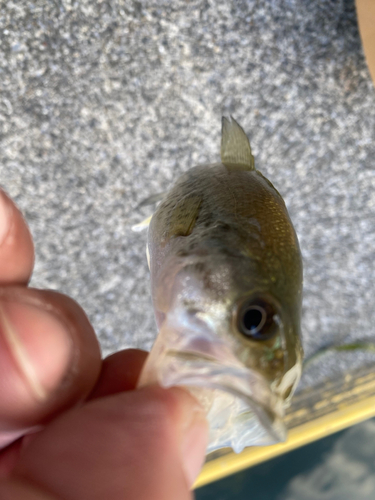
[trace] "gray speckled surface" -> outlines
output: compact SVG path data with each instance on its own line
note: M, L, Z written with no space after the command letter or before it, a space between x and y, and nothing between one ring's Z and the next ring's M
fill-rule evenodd
M104 354L128 345L149 348L156 332L151 307L144 234L133 234L128 227L148 214L147 209L134 214L134 208L145 197L166 188L183 171L198 163L219 160L221 114L233 114L250 136L257 167L275 184L285 199L298 234L304 256L305 276L303 335L307 355L330 342L342 343L355 338L375 338L375 230L375 93L363 56L352 0L188 1L41 1L29 2L6 1L0 5L0 182L22 208L36 240L37 257L32 286L56 288L77 298L86 310L100 338ZM334 376L373 359L369 353L339 354L318 363L305 375L305 383L314 383L322 375Z

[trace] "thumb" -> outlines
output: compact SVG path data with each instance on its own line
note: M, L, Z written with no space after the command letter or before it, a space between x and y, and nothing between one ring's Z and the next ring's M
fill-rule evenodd
M207 425L201 408L193 397L182 389L174 388L167 390L154 386L91 401L81 408L72 410L59 417L31 441L23 453L11 479L0 487L0 498L7 494L7 488L17 488L17 480L25 489L25 484L30 486L31 495L40 494L40 499L46 498L46 494L67 500L80 500L88 498L100 500L104 498L136 500L191 500L189 490L203 463L207 441ZM29 499L28 495L16 498Z

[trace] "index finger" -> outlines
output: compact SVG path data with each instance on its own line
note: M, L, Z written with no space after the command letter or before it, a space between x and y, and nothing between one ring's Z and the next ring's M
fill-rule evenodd
M30 278L33 269L34 259L34 249L31 235L27 225L20 211L6 193L0 189L0 285L17 284L27 284Z

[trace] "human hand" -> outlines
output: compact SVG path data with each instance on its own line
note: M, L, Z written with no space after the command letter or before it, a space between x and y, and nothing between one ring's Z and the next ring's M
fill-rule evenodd
M192 498L189 490L203 462L207 440L207 424L200 406L186 391L176 388L166 390L156 386L134 390L147 353L137 350L128 350L116 353L102 362L98 343L93 329L81 307L68 297L53 291L31 289L26 286L32 271L34 256L32 239L21 214L9 198L0 191L0 449L0 500L83 500L88 499L187 500Z

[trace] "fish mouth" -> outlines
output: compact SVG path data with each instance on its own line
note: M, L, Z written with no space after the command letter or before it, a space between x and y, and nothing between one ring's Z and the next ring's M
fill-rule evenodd
M188 389L199 401L205 410L210 429L208 452L228 446L238 453L248 446L270 445L286 440L286 429L283 421L284 413L283 400L279 395L273 392L268 381L260 373L243 365L232 353L228 346L220 340L214 339L202 343L202 336L198 342L191 341L191 337L185 335L181 336L173 332L173 335L166 335L162 328L141 374L139 386L148 385L155 382L166 388L174 386L182 386Z

